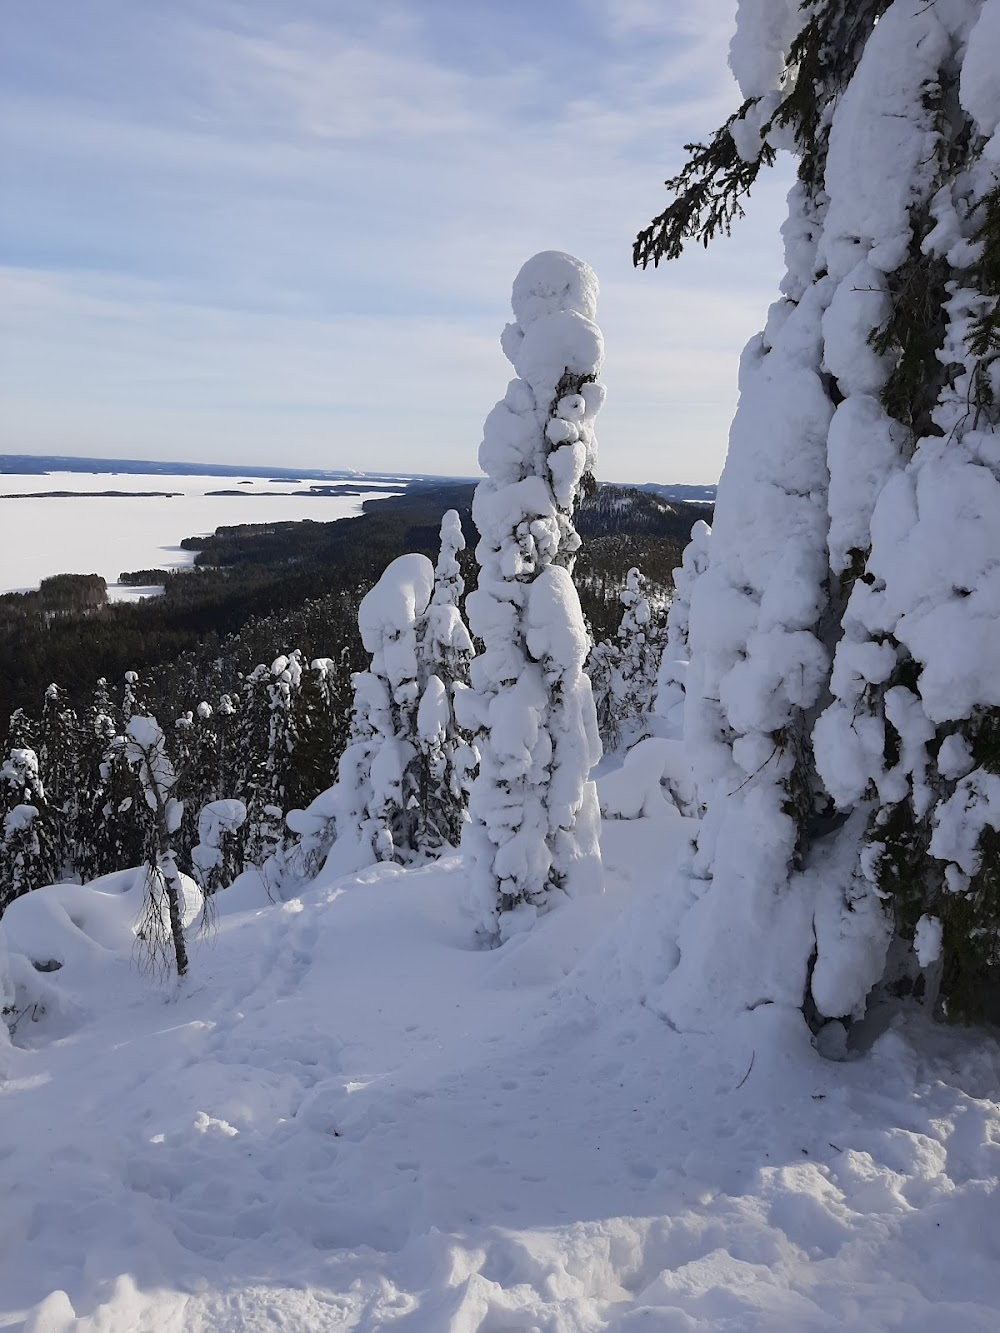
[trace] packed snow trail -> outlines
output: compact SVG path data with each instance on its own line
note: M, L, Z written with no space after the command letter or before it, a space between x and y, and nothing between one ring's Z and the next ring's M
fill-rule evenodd
M656 1012L657 989L673 962L670 940L685 902L662 885L692 826L670 816L604 824L608 894L564 906L497 953L470 950L459 857L419 871L386 866L310 888L292 903L225 908L216 937L192 941L191 975L181 989L137 975L127 951L105 949L91 970L76 962L41 977L65 999L35 1022L25 1013L14 1035L24 1046L0 1051L0 1326L35 1333L199 1333L397 1329L402 1333L617 1333L994 1330L1000 1322L996 1181L1000 1170L999 1050L986 1036L933 1029L905 1016L862 1058L838 1065L819 1058L794 1020L767 1006L745 1015L723 1039L676 1034Z

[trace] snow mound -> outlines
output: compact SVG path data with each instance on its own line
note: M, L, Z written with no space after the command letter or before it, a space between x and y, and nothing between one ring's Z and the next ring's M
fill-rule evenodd
M72 914L87 900L83 925L64 928L84 961L75 964L88 1020L58 1043L8 1051L0 1145L5 1244L0 1249L0 1325L49 1333L132 1333L143 1328L228 1333L403 1328L419 1333L496 1333L500 1328L565 1333L717 1333L827 1333L895 1328L993 1330L1000 1316L993 1220L1000 1163L1000 1049L985 1035L933 1029L901 1015L864 1057L837 1064L819 1058L799 1017L764 1005L711 1037L674 1032L658 1011L657 982L676 957L672 934L684 905L662 891L662 877L687 845L693 822L670 817L612 822L603 831L608 894L572 902L497 953L469 950L460 905L465 864L459 855L414 871L384 864L336 881L325 876L294 901L221 917L217 938L192 938L190 977L168 993L130 969L132 875L30 895ZM35 907L12 912L15 950L29 946Z
M136 963L141 970L144 959L143 940L139 937L146 911L147 867L139 867L104 876L85 885L69 883L45 886L20 897L7 907L0 925L0 936L7 948L6 970L13 989L7 1020L17 1044L31 1045L65 1035L88 1017L110 974L118 979ZM188 927L200 912L202 896L193 879L180 875L183 892L182 921ZM160 906L164 933L169 930L166 902L161 893Z
M665 783L667 776L676 777L681 748L678 742L661 738L649 738L640 742L628 751L621 767L599 778L597 784L601 813L607 818L631 820L676 811L677 807ZM690 786L690 766L681 759L680 768L682 779Z

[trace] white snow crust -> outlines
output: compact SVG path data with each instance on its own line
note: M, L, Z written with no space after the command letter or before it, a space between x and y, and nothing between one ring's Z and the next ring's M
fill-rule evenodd
M764 1005L711 1037L676 1032L660 1015L657 989L676 958L676 928L688 900L662 892L663 873L684 851L695 825L675 815L607 823L602 838L608 893L571 902L495 953L470 950L461 903L465 867L460 856L414 871L386 864L338 879L327 873L286 904L220 892L217 934L190 936L191 972L183 986L145 977L133 966L136 872L34 892L10 908L3 925L19 1015L10 1045L0 1046L0 1178L5 1233L0 1256L0 1327L44 1333L330 1333L334 1331L643 1333L827 1333L957 1329L989 1333L1000 1318L992 1219L1000 1151L1000 1049L988 1035L936 1030L902 1014L865 1055L834 1064L813 1051L801 1019Z

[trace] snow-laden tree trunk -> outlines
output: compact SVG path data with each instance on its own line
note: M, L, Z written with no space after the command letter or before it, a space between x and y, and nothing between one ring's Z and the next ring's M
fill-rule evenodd
M874 985L938 986L948 1013L982 1014L1000 975L1000 559L1000 449L997 438L1000 266L1000 84L996 71L1000 0L822 0L768 10L741 0L732 62L748 103L675 182L679 197L636 247L639 259L675 252L685 236L709 236L725 224L724 210L695 220L697 171L707 172L731 203L778 147L793 146L801 162L784 230L788 272L765 329L743 353L738 407L716 509L709 566L692 593L686 726L707 811L692 869L701 894L682 931L680 964L668 982L664 1002L675 1022L706 1025L762 1003L802 1006L814 1023L860 1016ZM887 976L887 958L902 955L901 975Z
M590 645L570 573L580 540L573 525L573 510L583 489L592 484L596 457L594 421L605 394L597 378L603 362L603 339L595 322L598 281L589 266L560 252L543 252L524 264L512 287L514 322L506 326L500 344L518 374L486 420L479 461L488 478L477 487L473 514L482 537L476 552L480 568L478 589L466 599L470 625L485 647L471 665L471 690L462 696L462 719L475 732L480 761L462 841L469 858L471 904L480 934L494 942L525 928L561 895L599 890L602 884L596 791L588 773L601 755L590 683L582 670Z

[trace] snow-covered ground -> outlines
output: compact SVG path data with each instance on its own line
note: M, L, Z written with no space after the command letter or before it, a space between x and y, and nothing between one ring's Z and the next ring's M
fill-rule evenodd
M133 898L126 873L93 888L42 890L14 904L4 921L12 949L63 968L29 975L47 1010L18 1019L15 1048L0 1050L0 1326L30 1333L210 1333L398 1329L402 1333L636 1333L995 1330L1000 1324L998 1201L1000 1049L982 1034L934 1029L904 1011L860 1058L841 1064L819 1058L801 1025L767 1005L747 1013L721 1038L677 1034L657 1013L658 988L677 957L672 940L684 903L669 874L694 826L673 813L603 825L608 893L566 904L496 952L474 952L461 906L465 871L459 856L418 871L385 865L338 881L320 879L293 901L273 905L238 887L222 897L218 933L193 939L191 973L181 987L141 975L131 961Z
M0 592L36 589L43 578L60 573L98 573L106 579L111 600L147 595L156 589L123 587L117 583L120 572L146 568L176 569L191 565L196 553L179 548L182 538L210 534L220 525L303 520L330 521L360 513L363 500L382 498L390 491L340 495L293 494L308 491L310 482L207 476L64 472L41 475L0 474ZM104 491L130 492L127 497L92 494ZM318 483L350 489L354 482ZM73 492L68 496L43 496L41 492Z

